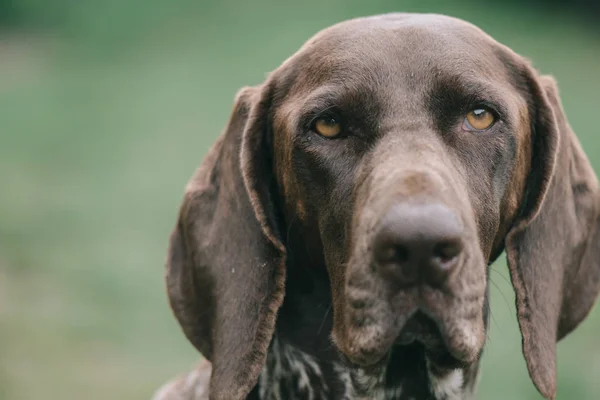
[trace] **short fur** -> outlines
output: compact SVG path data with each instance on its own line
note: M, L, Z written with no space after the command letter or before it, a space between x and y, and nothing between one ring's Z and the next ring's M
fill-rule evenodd
M189 183L170 244L166 278L170 304L188 340L209 360L192 372L162 388L156 399L469 399L474 393L487 326L489 265L505 250L516 295L518 319L523 339L523 351L532 381L545 398L556 397L556 342L575 329L590 311L600 290L599 198L597 179L564 114L554 79L536 73L530 63L471 24L442 15L391 14L346 21L321 31L271 74L262 85L240 90L228 125ZM398 203L413 205L436 203L454 212L464 228L465 249L459 265L441 287L399 287L380 273L374 260L373 240L388 209ZM460 124L471 107L482 102L495 105L499 120L486 132L463 131ZM312 118L331 111L343 122L343 136L329 140L310 130Z

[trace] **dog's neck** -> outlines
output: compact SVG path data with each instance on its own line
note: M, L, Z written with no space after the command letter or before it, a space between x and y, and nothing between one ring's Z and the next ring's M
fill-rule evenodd
M459 369L442 372L435 371L429 364L419 346L406 346L393 351L389 357L388 362L370 370L349 367L338 361L322 360L299 349L282 338L275 336L269 350L266 364L260 376L258 387L258 397L262 400L302 400L307 399L356 400L462 400L471 398L477 371Z

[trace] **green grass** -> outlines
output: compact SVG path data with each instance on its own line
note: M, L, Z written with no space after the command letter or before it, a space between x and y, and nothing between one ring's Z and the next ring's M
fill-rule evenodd
M540 69L557 77L568 116L595 168L600 168L600 143L598 127L600 36L561 16L466 2L332 1L323 5L314 0L289 4L260 0L259 6L226 2L205 5L174 11L157 0L151 0L138 25L126 23L126 11L135 16L135 9L124 9L114 28L104 19L121 13L118 7L79 12L79 22L53 35L29 32L0 36L0 399L144 399L169 378L191 366L199 357L184 337L169 310L164 289L163 264L168 238L186 182L227 120L234 95L240 86L258 83L316 31L330 24L353 16L397 10L435 11L460 16L481 26L498 39L531 58ZM503 259L493 267L493 318L479 393L481 399L538 399L522 360L512 292ZM559 399L597 399L600 394L600 311L594 311L588 320L559 346Z

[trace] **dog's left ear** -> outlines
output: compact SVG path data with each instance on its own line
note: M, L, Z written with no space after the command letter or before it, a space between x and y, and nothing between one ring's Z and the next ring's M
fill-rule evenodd
M523 350L530 376L540 393L550 400L556 396L556 343L576 328L592 309L600 289L600 239L599 222L600 200L596 176L565 116L554 79L547 76L540 76L528 65L521 74L529 91L532 144L531 170L528 177L524 208L506 238L506 250L511 278L516 294L517 312L523 343Z

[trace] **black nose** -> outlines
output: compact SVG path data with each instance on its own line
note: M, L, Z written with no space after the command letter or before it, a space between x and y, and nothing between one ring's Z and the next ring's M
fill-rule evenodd
M384 274L388 275L403 287L419 284L425 284L436 287L442 285L459 263L464 246L463 239L463 226L455 213L446 206L439 204L412 205L406 204L397 204L391 208L383 218L374 239L373 249L375 262Z

